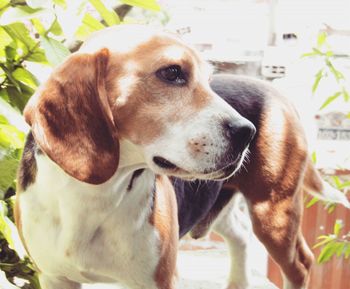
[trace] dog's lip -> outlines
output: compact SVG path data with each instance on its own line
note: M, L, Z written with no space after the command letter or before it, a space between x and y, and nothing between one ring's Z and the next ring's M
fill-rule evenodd
M153 162L160 168L167 171L171 175L185 179L192 180L196 179L219 180L224 180L232 176L236 172L237 168L242 156L241 152L235 160L225 165L221 168L210 171L200 172L191 172L183 169L179 167L172 162L160 156L153 157Z
M155 156L154 158L153 156L153 162L159 167L163 169L170 170L174 170L179 168L174 164L168 160L164 158L159 156Z
M235 160L216 170L212 172L210 172L204 175L204 178L214 180L218 180L218 181L227 179L234 175L238 170L238 167L243 157L244 158L245 157L244 153L239 153L236 158Z
M206 174L205 176L204 174L204 178L212 180L224 180L227 178L228 178L233 175L237 168L238 162L238 160L227 165L222 168Z

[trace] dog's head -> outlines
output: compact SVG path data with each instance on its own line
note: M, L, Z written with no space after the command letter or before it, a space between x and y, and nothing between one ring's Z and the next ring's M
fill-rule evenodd
M195 51L173 35L136 25L125 25L100 31L90 38L78 52L72 55L60 66L54 72L47 81L30 101L25 110L26 121L31 125L34 136L43 151L64 170L72 176L87 183L98 184L107 181L117 170L119 158L119 140L127 140L142 156L144 163L156 173L172 175L190 179L195 178L218 179L227 177L236 171L241 164L247 147L255 132L254 126L239 114L210 89L209 83L210 71Z

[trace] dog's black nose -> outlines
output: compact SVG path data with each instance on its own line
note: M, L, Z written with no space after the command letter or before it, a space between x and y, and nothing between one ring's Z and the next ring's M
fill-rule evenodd
M249 120L243 118L238 120L232 121L228 121L224 122L224 131L226 136L228 140L233 142L239 149L244 149L247 147L254 137L256 132L256 128L255 127Z

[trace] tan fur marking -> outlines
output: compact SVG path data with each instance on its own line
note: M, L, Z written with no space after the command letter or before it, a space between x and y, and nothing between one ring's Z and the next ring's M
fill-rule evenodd
M174 289L174 277L176 273L176 263L178 244L178 233L177 210L174 190L169 180L166 176L157 176L156 183L156 188L153 213L150 217L150 223L155 226L159 233L161 241L160 250L160 258L154 277L159 289Z
M110 58L106 87L112 108L114 119L118 126L120 137L129 139L136 144L149 144L162 135L167 126L180 121L184 122L190 119L197 112L207 105L213 97L213 92L208 88L203 87L201 81L198 76L202 66L192 50L171 38L164 38L155 37L146 43L142 44L134 50L124 55L115 54ZM174 86L159 79L156 75L156 71L174 64L179 65L189 75L188 82L185 86ZM175 48L178 52L177 57L165 57L166 52ZM174 110L173 106L181 106L180 110Z

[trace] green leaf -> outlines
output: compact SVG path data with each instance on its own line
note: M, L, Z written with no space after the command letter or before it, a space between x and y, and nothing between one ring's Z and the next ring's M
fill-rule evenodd
M22 23L16 23L4 26L3 27L7 34L11 36L13 40L19 41L23 43L28 50L30 50L35 47L37 43L33 40L29 33L29 31L26 26Z
M61 36L63 32L61 27L56 17L48 31L49 32L54 33L52 34L59 36L60 34Z
M343 182L343 183L339 185L338 189L342 190L343 189L349 187L350 187L350 181L347 181Z
M89 0L89 1L94 7L109 26L116 25L120 23L120 21L119 17L114 10L106 8L106 7L102 1L100 0Z
M156 11L158 12L161 9L156 0L122 0L123 3L133 6L137 6L146 9Z
M310 52L302 54L301 57L310 57L319 56L319 53L318 53L314 51L312 52Z
M350 100L350 96L347 90L345 89L344 88L342 92L343 92L344 101L348 102Z
M36 30L40 35L42 35L46 33L46 30L44 26L39 19L35 18L33 18L32 20L31 18L31 22Z
M0 65L2 69L6 74L9 84L16 88L17 91L21 92L21 88L19 82L13 77L11 72L5 65L1 65L1 62ZM9 92L8 95L10 95Z
M9 97L6 89L2 88L0 90L0 98L2 98L4 100L8 103L9 101Z
M349 258L350 254L350 244L348 243L345 250L343 251L345 251L344 254L344 255L346 259Z
M324 54L322 51L316 48L312 48L313 52L320 56L323 56Z
M317 154L315 150L313 153L312 151L311 157L312 163L315 164L317 163Z
M332 102L338 98L342 93L343 92L336 92L335 94L327 98L325 102L323 103L319 109L320 110L324 109L327 106Z
M0 201L0 231L5 238L6 240L13 249L14 245L14 242L12 238L12 233L11 226L10 224L12 223L10 219L6 216L7 214L7 206L5 202L1 200Z
M50 38L46 36L41 36L41 44L45 52L47 59L51 65L56 66L61 63L70 55L70 51L60 42L52 38Z
M67 7L66 0L53 0L53 2L59 6L60 6L65 9Z
M319 199L315 197L314 197L306 204L306 208L309 208L319 201Z
M333 240L335 239L330 236L319 236L318 239L322 239L324 240L320 241L313 246L313 249L317 248L326 244L332 241Z
M338 258L341 257L344 252L345 246L347 244L343 243L338 243L337 246L336 255Z
M6 117L2 115L0 115L0 124L7 124L5 125L9 124L9 123Z
M335 222L333 231L334 235L339 236L339 234L341 230L344 226L343 221L338 219L339 220L335 220L337 221Z
M3 49L10 44L13 40L6 32L1 26L0 29L0 49Z
M335 242L330 242L322 249L320 254L318 257L317 261L321 264L329 260L335 254L337 250L337 246Z
M10 3L10 0L0 0L0 9L2 9Z
M24 145L25 139L25 134L12 125L10 125L5 117L1 115L0 130L0 146L1 148L9 150L22 149Z
M93 32L104 28L106 27L91 15L88 13L86 13L83 18L82 23L82 24L78 29L75 34L78 39L83 41L84 40L85 40L87 36L91 34Z
M2 14L0 21L0 25L6 25L17 22L22 22L23 20L40 17L45 14L49 12L49 10L41 8L34 9L30 7L26 6L20 6L22 7L17 6L7 10Z
M33 89L25 85L19 83L20 87L20 92L19 90L13 87L9 87L7 88L7 92L9 96L11 106L18 108L18 110L22 112L27 102L33 93L34 91Z
M27 57L26 56L26 61L35 62L45 64L47 64L47 59L44 50L40 49L42 48L37 48L37 49Z
M19 160L16 156L17 152L11 152L0 149L0 194L4 194L11 185L13 184L16 177L17 169L19 164Z
M312 93L314 94L318 87L321 80L323 76L324 69L323 68L321 69L316 73L315 78L314 85L313 83L312 89Z
M51 6L51 1L45 0L26 0L27 5L32 8L48 7Z
M333 176L331 177L337 189L339 189L339 186L342 184L340 178L339 177L335 175L336 176Z
M14 50L14 48L10 46L6 46L5 51L6 57L8 61L11 60L9 61L15 60L16 56L17 56L17 52L15 48Z
M327 57L331 57L334 56L334 52L329 50L328 51L327 50L325 54Z
M328 59L326 59L326 64L329 69L335 78L338 83L340 81L338 80L344 79L344 75L334 67L333 63Z
M317 40L317 46L319 47L323 46L323 45L325 42L327 38L327 34L326 32L322 32L320 33L319 34Z
M327 211L329 214L333 213L336 207L336 204L327 204Z
M36 89L39 83L35 76L30 72L24 68L17 68L12 74L15 79L31 88Z

